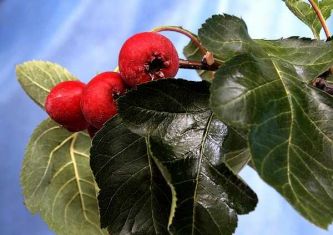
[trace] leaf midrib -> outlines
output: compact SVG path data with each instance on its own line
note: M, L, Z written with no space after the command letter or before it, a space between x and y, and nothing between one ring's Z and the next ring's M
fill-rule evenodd
M298 196L295 191L292 184L291 178L290 161L290 156L291 142L293 127L294 114L293 109L293 102L292 102L290 93L281 75L277 65L274 62L274 60L272 60L273 67L274 67L284 89L288 98L288 100L290 111L291 118L289 134L287 148L287 175L288 183L290 187L292 193L293 193L298 204L302 206L304 210L308 212L308 209L302 205L301 201L299 200Z
M286 93L286 97L287 95L290 111L291 119L290 126L289 135L287 143L287 174L288 184L291 190L291 191L295 197L295 199L297 202L297 204L303 208L309 216L309 217L313 218L312 217L309 212L307 207L304 207L294 189L292 183L291 179L292 175L290 168L290 158L291 142L293 127L294 114L293 109L293 103L291 99L292 96L291 96L286 84L285 84L281 74L280 73L280 72L277 65L275 64L274 60L271 60L274 68L275 69L279 79Z
M80 182L79 181L79 173L76 161L74 154L74 145L77 138L77 134L75 134L72 139L70 147L70 154L71 160L73 163L74 177L75 175L76 182L80 197L80 201L82 206L83 213L86 220L89 221L89 220L86 215L86 210L84 201L83 197L83 193Z
M153 226L156 233L157 235L158 233L157 228L154 216L153 203L153 193L152 189L153 177L153 173L151 165L151 159L149 154L149 150L148 147L147 148L147 155L149 167L150 175L150 188L149 186L151 197L150 195L150 200L152 216ZM145 141L146 139L146 145L148 146L149 143L148 142L146 137Z
M197 194L198 184L199 178L201 171L201 167L203 155L203 153L205 146L206 141L210 127L213 116L213 113L211 113L207 122L207 123L201 144L200 151L199 163L198 168L198 172L196 176L196 184L194 192L193 201L194 202L193 206L193 210L192 215L193 213L192 229L191 234L194 235L195 221L196 212L196 208L197 202L196 204Z
M38 190L45 177L50 165L53 158L55 152L59 149L68 141L73 137L71 136L70 136L65 139L53 149L52 150L49 154L47 165L41 178L38 184L33 192L30 197L34 197L34 195ZM33 151L31 152L35 152L35 148L37 143L42 137L43 136L50 131L55 130L53 129L57 129L61 128L58 126L54 126L56 127L52 127L42 133L36 140L33 145ZM43 194L44 196L44 193Z
M47 88L34 81L29 75L25 73L21 73L22 75L28 79L31 83L35 85L42 90L48 93L49 93L50 90ZM19 80L22 84L23 85L24 85L22 80L20 78Z
M287 176L289 184L296 198L297 198L297 195L295 193L291 183L290 174L290 145L292 136L293 124L294 115L293 110L293 102L292 102L290 93L281 75L277 65L275 63L273 59L272 62L274 69L275 69L278 76L285 91L286 95L288 99L289 106L291 119L290 126L288 141L287 161Z

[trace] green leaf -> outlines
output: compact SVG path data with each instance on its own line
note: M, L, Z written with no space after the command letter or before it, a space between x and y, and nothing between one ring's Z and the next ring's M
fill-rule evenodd
M276 59L281 60L287 62L293 66L297 70L298 74L303 80L310 81L312 80L327 70L333 63L333 59L332 55L333 51L333 42L327 42L315 40L307 39L309 38L290 37L290 38L279 40L255 40L258 45L265 51L265 55L272 59Z
M111 234L116 235L121 234L146 235L169 234L167 230L168 220L171 208L171 194L170 189L156 166L147 150L146 139L129 131L124 125L119 117L115 117L106 123L104 127L96 134L91 151L91 167L94 173L97 183L101 190L98 197L101 216L101 223L102 227L107 227Z
M46 98L51 88L52 88L57 84L64 81L73 80L77 79L72 75L64 68L59 65L50 62L44 61L29 61L22 64L16 66L16 72L17 78L22 87L29 97L38 105L43 108L45 103Z
M225 18L232 20L233 16L216 16L207 21L201 30L201 34L208 33L204 37L203 44L211 49L215 53L222 53L221 49L228 47L229 53L233 55L217 72L211 87L211 107L220 120L224 121L227 125L238 129L242 128L248 135L248 141L254 165L261 177L278 191L306 218L313 223L325 229L333 221L333 154L333 97L322 91L312 87L310 81L330 67L333 63L332 43L307 40L294 38L280 41L256 41L249 39L244 39L245 45L240 43L242 50L235 46L235 51L223 39L216 36L216 32L224 36L227 32L233 32L232 38L243 38L248 32L241 32L240 28L245 29L244 24L240 19L235 19L233 24L225 25Z
M303 0L283 0L287 6L295 15L296 16L310 28L314 35L316 39L320 39L320 32L322 28L321 24L314 10L310 4ZM317 5L321 11L324 18L324 19L328 19L330 17L332 9L333 9L333 1L331 0L325 0L317 1L319 0L314 0L314 1Z
M232 171L236 174L240 172L251 160L251 156L250 151L248 147L246 134L239 132L239 130L234 129L230 127L228 127L228 135L224 142L223 141L223 146L225 154L224 153L225 162Z
M199 38L205 48L212 52L216 56L220 58L225 62L238 55L250 53L256 54L256 56L272 59L280 59L293 65L303 79L311 80L325 71L333 64L333 41L327 42L317 40L313 40L305 38L293 37L285 39L275 40L254 40L250 38L247 31L247 27L244 21L234 16L225 14L223 15L215 15L208 19L199 30Z
M120 98L118 102L120 115L130 130L141 135L149 138L150 153L168 183L172 186L173 202L176 206L175 211L170 218L169 229L172 234L232 234L237 226L237 214L246 214L255 208L257 201L256 195L242 180L232 173L224 163L224 150L222 144L228 134L227 127L214 117L208 106L209 96L209 82L191 82L183 80L169 80L152 82L144 85L138 86L137 90L128 92L125 96Z
M306 218L320 227L327 227L333 220L333 187L332 180L333 176L332 139L333 98L324 92L318 91L308 85L299 78L293 67L280 61L269 62L253 57L244 55L236 57L217 72L212 88L212 108L222 120L232 126L241 126L249 129L249 144L256 169L262 178L276 189ZM242 63L241 68L234 63Z
M247 31L247 27L245 23L242 19L229 15L226 14L222 15L214 15L205 22L199 30L199 39L204 47L209 51L214 53L214 57L220 58L224 62L228 60L237 55L247 52L254 46L253 41L250 37Z
M82 132L74 133L70 133L49 119L47 119L37 127L32 136L26 150L21 176L21 182L25 199L25 204L32 213L40 213L42 217L50 227L58 234L107 234L107 232L99 228L99 215L96 194L97 188L89 164L89 157L90 139L88 135Z

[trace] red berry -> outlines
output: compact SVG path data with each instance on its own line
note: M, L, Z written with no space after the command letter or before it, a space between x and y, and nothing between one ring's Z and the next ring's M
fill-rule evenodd
M131 37L125 42L120 51L119 58L119 69L122 77L127 84L131 87L153 80L164 78L173 77L176 75L179 67L179 60L177 52L171 41L161 34L154 32L142 32Z
M81 111L80 103L81 101L81 97L85 84L79 81L65 81L58 84L51 90L46 99L45 106L46 111L51 118L58 123L64 126L68 130L74 132L83 130L87 128L87 123Z
M95 128L100 129L107 120L114 116L117 112L117 105L115 100L116 96L125 93L126 87L119 73L113 72L104 72L94 77L86 86L83 92L81 103L81 108L84 116L88 123Z

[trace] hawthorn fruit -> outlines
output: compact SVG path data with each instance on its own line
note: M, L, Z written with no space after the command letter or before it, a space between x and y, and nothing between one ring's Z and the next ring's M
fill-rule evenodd
M92 135L103 126L103 124L117 113L117 107L116 100L117 96L121 95L126 91L126 87L119 73L113 72L103 72L94 77L86 86L83 92L81 102L81 107L84 117L91 127L89 129Z
M119 54L119 67L120 73L125 82L128 86L133 87L146 82L159 79L173 77L176 75L179 68L179 58L176 49L170 40L161 34L154 32L142 32L130 37L123 45Z
M72 132L80 131L86 129L88 125L82 113L80 105L81 101L81 97L85 84L79 81L65 81L58 84L52 88L46 99L45 106L46 111L53 120Z

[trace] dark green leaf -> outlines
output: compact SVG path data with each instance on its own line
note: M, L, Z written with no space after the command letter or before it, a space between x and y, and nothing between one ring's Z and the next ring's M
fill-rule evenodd
M262 178L284 195L290 203L308 219L319 226L326 227L332 222L333 214L333 162L332 155L333 147L332 143L333 139L332 129L333 125L333 98L324 92L316 90L302 81L293 67L286 63L279 61L270 62L250 56L243 55L236 58L218 71L212 87L212 107L220 118L232 126L241 126L250 130L249 137L249 143L255 166ZM235 65L235 61L242 64L241 68Z
M227 127L214 117L208 106L209 96L209 82L191 82L183 80L170 80L153 82L139 86L136 91L132 91L119 99L119 112L127 126L134 132L150 138L150 151L157 165L168 183L172 186L173 198L176 208L169 223L169 228L172 234L203 234L207 235L232 234L237 226L237 214L243 214L251 211L256 207L257 199L255 194L242 180L232 173L224 163L224 151L222 144L228 134Z
M323 70L331 65L333 51L332 42L328 42L313 40L307 38L291 37L286 39L274 40L252 40L248 34L246 25L243 20L231 15L223 14L225 15L215 15L208 19L199 30L199 39L205 48L212 52L217 61L221 64L237 55L254 52L263 49L266 53L260 55L264 57L275 58L279 58L292 64L299 70L300 77L314 78L326 70ZM189 59L200 60L200 54L198 49L193 43L189 43L184 49L184 53ZM206 71L207 72L198 71L200 76L204 79L210 81L213 79L214 73Z
M214 15L205 22L199 30L199 38L205 48L209 51L213 52L214 56L219 58L223 61L226 61L239 54L242 54L249 51L253 46L253 41L248 34L247 30L247 26L243 20L231 15L223 14L225 15Z
M307 1L301 0L283 0L289 9L302 21L310 28L313 33L313 34L318 40L320 37L320 32L322 28L321 24L315 12L312 7ZM333 1L331 0L325 0L317 1L319 0L314 0L314 1L317 5L321 11L324 18L324 19L328 19L330 17L332 9L333 9Z
M44 108L45 100L51 88L52 88L57 84L63 81L72 80L76 80L76 78L72 75L65 69L59 65L50 62L44 61L29 61L22 64L17 65L16 70L17 78L22 87L29 97L41 107Z
M107 234L107 231L100 229L99 222L99 215L96 194L97 188L89 164L89 157L90 139L88 135L82 132L76 133L72 133L67 131L49 119L47 119L38 126L34 132L28 145L25 155L21 177L21 182L25 199L25 204L32 213L40 213L42 217L53 230L58 234L84 234L88 235L99 234Z
M247 142L247 138L246 134L242 133L235 129L228 127L228 136L223 143L223 147L225 152L224 158L226 163L235 174L239 173L246 165L246 164L250 163L251 157Z
M325 228L332 222L333 216L333 124L332 118L333 112L333 97L313 87L308 83L328 68L333 64L332 42L322 42L293 38L280 41L258 41L247 44L247 54L240 54L235 50L234 57L225 63L217 72L211 88L211 106L213 110L220 119L232 127L237 128L242 128L248 133L248 140L254 165L261 177L276 189L307 219L319 226ZM224 16L215 16L213 20L208 20L202 31L214 29L223 34ZM206 42L208 46L212 36L206 36ZM218 51L218 43L215 38L214 43ZM225 45L225 41L220 41L220 45ZM236 25L236 30L241 27ZM235 19L236 23L241 21ZM229 29L224 32L233 31ZM234 33L233 37L238 37Z
M245 22L237 17L225 14L223 15L215 15L207 20L199 31L199 37L204 47L220 58L221 58L225 61L229 60L238 55L250 53L255 54L260 57L272 59L280 59L293 65L298 72L299 76L309 81L325 71L333 64L333 42L327 42L303 38L293 37L285 39L275 40L252 40L248 34Z
M290 38L279 40L255 40L258 45L266 52L264 56L268 56L271 60L276 60L276 59L287 62L293 66L299 75L303 80L310 81L325 71L332 65L333 61L333 42L328 42L313 40L306 38L290 37Z
M101 223L102 227L107 227L112 235L124 234L143 235L168 234L167 227L171 206L171 202L172 198L170 189L147 151L146 139L129 131L124 125L119 117L116 117L111 120L98 132L93 141L93 145L91 151L91 166L97 182L101 190L98 197L101 214Z

